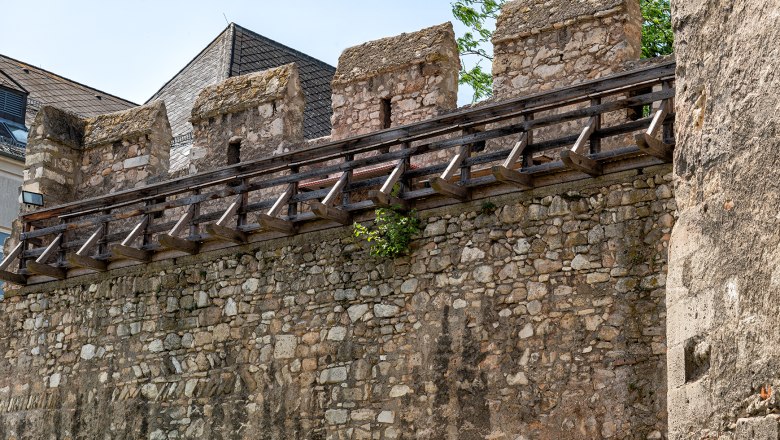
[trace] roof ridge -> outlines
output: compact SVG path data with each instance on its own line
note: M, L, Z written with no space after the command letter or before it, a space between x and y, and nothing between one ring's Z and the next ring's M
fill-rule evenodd
M90 86L57 74L42 68L16 59L6 55L0 54L0 57L4 58L18 65L22 68L31 68L53 79L59 80L70 83L83 88L89 91L99 92L101 94L134 106L138 106L138 104L118 96Z

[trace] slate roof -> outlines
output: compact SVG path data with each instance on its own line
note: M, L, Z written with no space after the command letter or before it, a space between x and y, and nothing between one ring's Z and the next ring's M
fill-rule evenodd
M139 105L132 102L77 82L37 67L0 54L0 69L28 92L28 110L33 110L32 114L28 111L27 124L31 123L40 104L48 104L80 115L89 117L112 112L124 110Z
M301 83L306 102L304 114L304 136L308 139L329 135L331 131L331 81L336 71L335 67L329 65L310 56L281 44L240 26L236 24L230 70L230 76L235 76L260 71L294 62L298 66Z

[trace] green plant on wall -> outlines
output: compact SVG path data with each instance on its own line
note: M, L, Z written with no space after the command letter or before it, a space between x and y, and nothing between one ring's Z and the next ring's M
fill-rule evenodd
M375 256L393 258L407 254L413 239L420 231L420 221L415 211L405 212L398 206L387 208L380 208L375 210L375 219L369 228L358 223L353 224L353 233L356 238L365 240L370 246L370 253Z

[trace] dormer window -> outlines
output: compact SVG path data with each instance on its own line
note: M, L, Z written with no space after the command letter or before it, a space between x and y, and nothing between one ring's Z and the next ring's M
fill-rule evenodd
M27 97L25 93L5 87L0 86L0 118L1 118L24 125L25 119L26 105Z

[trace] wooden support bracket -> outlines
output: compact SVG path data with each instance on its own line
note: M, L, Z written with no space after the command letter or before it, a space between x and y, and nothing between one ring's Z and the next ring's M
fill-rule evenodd
M445 170L440 177L435 177L430 180L431 188L439 194L452 198L463 201L467 200L469 195L467 188L454 184L449 181L452 178L467 156L469 151L468 146L464 145L459 150L457 154L452 159Z
M388 178L383 184L379 191L375 190L369 191L368 196L376 206L383 207L398 207L403 210L408 210L409 206L408 202L398 197L392 195L393 189L402 176L406 168L406 159L401 159L393 170Z
M515 145L505 161L500 165L491 167L492 173L497 180L506 183L514 185L523 189L532 189L534 186L534 178L530 175L516 170L517 163L522 160L523 153L528 144L528 133L523 133L520 139Z
M201 245L197 242L176 237L188 224L192 218L194 213L194 205L190 205L187 211L177 222L168 234L160 234L158 238L160 244L164 247L185 252L191 254L197 254Z
M129 246L134 240L134 239L142 234L149 222L149 216L147 213L143 218L133 229L123 241L121 244L113 245L110 248L112 258L118 257L126 259L130 259L143 262L147 262L151 261L152 254L151 252Z
M36 274L47 276L57 279L66 279L66 270L60 267L50 265L45 263L57 250L62 239L62 234L59 234L47 247L41 255L34 261L28 261L26 266L29 271Z
M333 206L338 195L346 185L349 178L349 172L344 172L336 184L331 189L324 199L320 202L315 201L310 204L312 211L317 217L337 222L345 225L351 223L351 215L347 212L339 208Z
M646 132L640 133L635 135L635 140L638 147L641 151L647 154L658 158L666 162L671 162L673 158L673 150L672 145L665 143L655 137L660 132L667 114L670 105L668 100L664 100L656 112L650 125Z
M206 230L209 235L238 244L242 244L247 242L247 234L243 232L226 226L230 218L234 216L243 203L244 196L242 193L234 200L216 223L207 225Z
M7 270L13 260L17 259L23 248L23 242L19 242L0 263L0 280L6 281L14 284L25 285L26 283L26 277L23 275L14 273Z
M287 204L294 194L296 188L295 184L289 184L287 188L277 200L267 213L258 214L257 217L259 223L263 229L277 231L289 234L295 233L295 227L292 222L278 218L278 216L282 209Z
M88 239L75 254L70 254L66 255L66 259L71 265L75 266L99 271L103 271L107 270L107 263L88 256L90 249L95 246L103 235L104 225L100 225L98 228Z
M603 174L603 167L597 161L587 157L586 144L598 123L598 115L590 118L588 123L581 133L574 145L570 150L565 150L561 151L560 156L563 163L569 168L580 171L595 177Z

